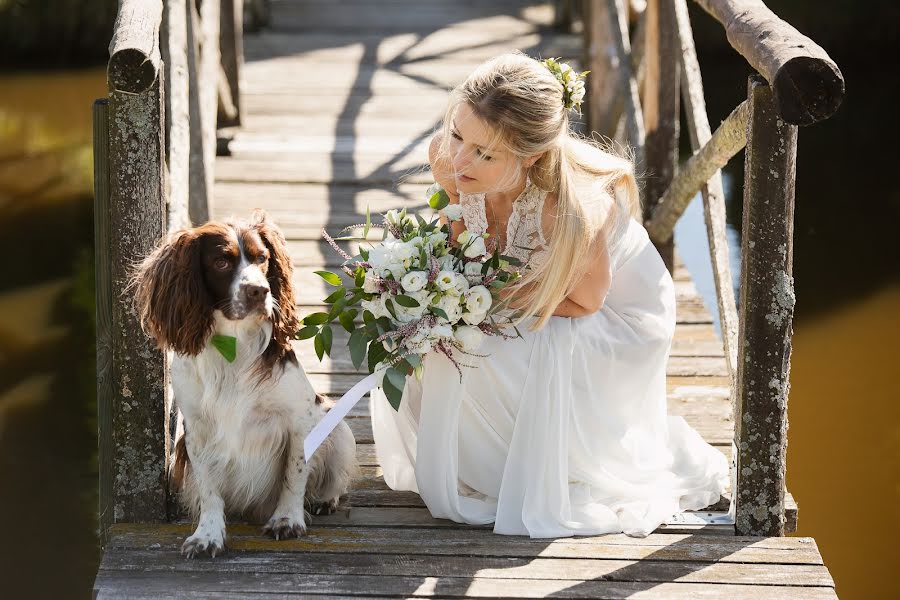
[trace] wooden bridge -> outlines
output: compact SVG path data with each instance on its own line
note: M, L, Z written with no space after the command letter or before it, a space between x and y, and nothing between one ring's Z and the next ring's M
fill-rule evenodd
M835 111L844 92L840 72L824 51L754 0L696 0L725 27L730 42L759 73L748 81L748 98L711 135L685 0L559 2L438 0L246 0L182 0L122 0L111 49L108 97L95 103L95 134L101 529L104 556L93 590L96 598L449 597L835 598L834 583L813 539L784 536L796 528L797 506L785 488L788 381L794 296L791 276L794 167L797 127L825 119ZM416 494L387 489L375 457L366 401L350 414L363 472L337 514L313 519L307 537L288 541L269 541L253 524L230 524L227 554L212 560L185 560L178 552L192 525L182 521L165 484L175 415L166 386L166 361L139 332L130 304L119 295L129 262L149 251L168 229L264 207L289 237L303 314L317 310L327 292L313 271L339 262L320 236L364 220L364 214L404 206L431 217L423 197L427 142L438 123L448 94L481 60L513 48L535 56L560 56L591 70L586 128L632 144L648 177L644 189L646 226L676 281L678 322L668 369L668 405L732 460L732 488L717 506L682 515L643 540L620 535L542 540L494 535L489 527L466 526L432 518ZM711 319L672 244L673 225L696 192L702 191L724 340L716 338ZM735 307L725 239L724 197L719 169L746 145L740 312ZM302 363L319 392L338 397L365 374L354 371L342 336L335 334L333 357L320 363L308 343L298 343ZM684 106L695 155L682 166L677 161L680 101Z

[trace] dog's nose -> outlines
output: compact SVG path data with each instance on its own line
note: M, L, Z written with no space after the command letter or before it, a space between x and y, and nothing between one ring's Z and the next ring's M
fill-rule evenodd
M269 290L268 286L251 283L246 283L241 285L241 293L244 297L246 303L251 306L260 304L264 301Z

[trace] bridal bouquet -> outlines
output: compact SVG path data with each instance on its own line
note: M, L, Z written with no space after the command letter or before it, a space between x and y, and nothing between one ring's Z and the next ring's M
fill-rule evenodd
M348 345L353 364L358 370L364 361L394 408L399 408L406 376L413 373L421 379L423 356L429 352L440 352L449 358L462 376L459 362L454 358L453 351L475 356L487 356L475 353L485 335L499 335L507 339L517 337L501 331L512 319L498 314L509 302L498 297L502 289L520 277L520 260L499 254L499 250L489 251L488 234L476 234L467 230L457 237L458 247L450 245L450 225L441 225L438 217L429 223L419 215L409 215L405 209L387 211L384 216L382 240L350 257L335 243L344 239L365 242L372 224L368 209L365 224L353 225L343 230L364 227L362 236L333 238L323 231L324 238L345 260L340 269L353 279L351 284L345 284L336 272L316 271L328 284L337 287L324 301L331 310L306 315L298 339L313 338L318 360L330 354L333 336L331 324L337 322L350 333ZM448 194L435 183L427 191L429 205L453 222L462 219L462 208L457 204L450 204ZM356 325L361 310L362 326Z

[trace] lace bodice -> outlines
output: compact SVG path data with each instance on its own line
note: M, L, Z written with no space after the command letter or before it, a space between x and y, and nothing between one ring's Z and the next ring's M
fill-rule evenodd
M519 259L526 268L534 268L544 260L550 252L542 230L542 211L547 192L538 188L529 181L520 195L513 203L512 212L507 223L506 232L506 246L501 250L501 254ZM472 194L460 193L460 203L466 228L475 233L480 234L486 232L488 227L485 205L485 194Z

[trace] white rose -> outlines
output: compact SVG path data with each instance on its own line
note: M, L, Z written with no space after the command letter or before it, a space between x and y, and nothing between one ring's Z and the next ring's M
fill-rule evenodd
M469 289L465 294L465 302L466 308L472 313L485 312L492 306L492 298L489 291L483 286L476 286Z
M463 212L461 204L449 204L441 211L450 222L461 220Z
M465 351L474 351L479 347L483 339L484 335L477 327L467 326L461 326L456 328L454 335L457 341L459 341Z
M367 293L374 293L378 292L378 288L375 282L376 274L374 270L366 270L365 277L363 285L363 291Z
M427 283L427 274L423 271L411 271L402 277L401 282L403 289L407 292L415 292L423 289Z
M464 255L469 258L474 258L486 254L486 247L484 238L479 236L475 238L465 250Z
M467 324L472 325L477 325L481 323L486 317L486 312L475 313L469 312L463 312L462 318Z
M440 290L445 291L454 289L456 285L456 275L455 271L443 270L438 273L435 283Z
M448 319L446 322L450 323L454 323L458 322L461 318L464 310L462 306L458 304L456 304L444 311L448 314ZM442 322L444 320L438 319Z

